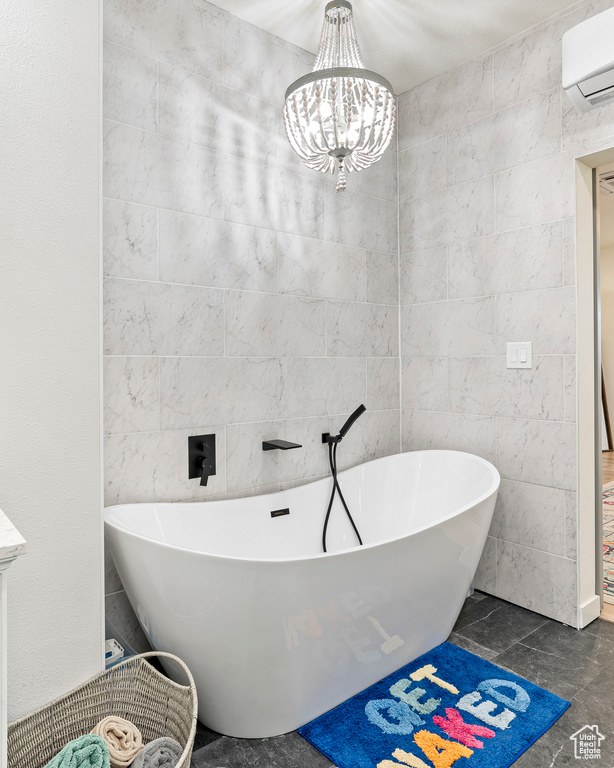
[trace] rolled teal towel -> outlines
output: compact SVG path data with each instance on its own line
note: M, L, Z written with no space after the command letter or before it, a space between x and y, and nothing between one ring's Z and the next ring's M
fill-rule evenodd
M174 768L178 762L181 756L183 749L179 743L173 739L168 737L161 737L147 744L137 756L129 768Z
M93 735L85 735L70 742L49 762L45 768L110 768L109 750L105 742L101 737Z

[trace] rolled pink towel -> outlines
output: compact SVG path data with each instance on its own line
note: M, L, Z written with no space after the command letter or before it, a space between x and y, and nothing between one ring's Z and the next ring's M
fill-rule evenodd
M99 722L90 733L101 737L106 743L108 748L111 768L127 768L143 748L143 742L141 734L137 727L129 721L119 717L109 716Z

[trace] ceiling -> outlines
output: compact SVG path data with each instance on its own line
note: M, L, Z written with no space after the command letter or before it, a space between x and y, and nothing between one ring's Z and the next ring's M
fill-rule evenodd
M365 67L381 74L389 80L397 94L458 65L557 13L578 3L571 3L567 0L352 0L359 42ZM243 19L312 53L317 52L326 0L212 0L216 5Z

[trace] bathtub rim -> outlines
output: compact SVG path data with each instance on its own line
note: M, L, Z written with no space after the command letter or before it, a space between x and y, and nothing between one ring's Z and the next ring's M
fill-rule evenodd
M132 506L157 505L181 505L208 504L206 499L199 500L162 502L151 501L109 505L103 509L103 523L124 533L147 542L175 550L223 560L265 564L280 563L293 563L316 559L329 558L383 546L423 532L449 521L484 502L499 490L501 481L500 473L490 461L469 452L444 449L427 449L429 450L406 451L363 462L338 473L338 477L364 466L380 463L393 457L409 454L430 454L435 453L467 456L490 469L493 481L489 489L476 498L433 523L423 525L400 537L383 539L366 544L349 547L329 552L320 552L299 557L285 558L252 558L208 552L198 549L173 544L146 536L118 523L110 518L114 509ZM264 499L309 485L313 485L330 481L330 476L309 482L308 481L292 488L259 495L258 498ZM240 497L236 499L218 499L211 503L224 502L231 503L235 501L255 497Z

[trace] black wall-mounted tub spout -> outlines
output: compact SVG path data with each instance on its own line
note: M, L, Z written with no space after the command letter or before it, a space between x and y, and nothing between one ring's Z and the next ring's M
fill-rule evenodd
M277 440L263 441L262 446L262 451L279 450L286 450L303 447L302 445L290 442L284 440L276 439Z

